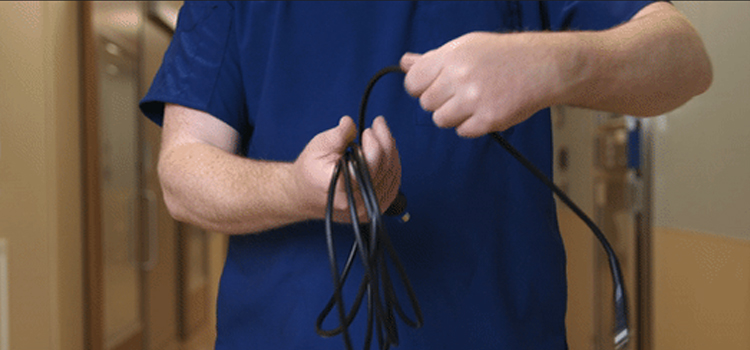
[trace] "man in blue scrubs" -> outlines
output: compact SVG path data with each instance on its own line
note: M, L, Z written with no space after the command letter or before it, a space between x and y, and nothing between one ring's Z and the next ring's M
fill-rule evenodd
M565 104L642 116L660 115L708 89L712 70L700 39L688 21L668 3L630 2L296 2L187 2L181 10L176 33L151 88L140 107L149 118L163 125L159 172L168 207L175 218L215 231L232 234L218 298L217 349L333 349L342 347L340 340L320 338L315 332L315 320L333 293L322 224L327 188L334 165L356 133L350 115L356 112L366 81L382 67L400 63L407 75L386 75L373 91L367 113L388 118L368 118L363 146L383 210L393 201L399 188L407 195L412 219L405 223L386 217L387 230L414 287L424 314L424 327L415 330L399 323L401 349L566 349L564 320L566 303L565 259L551 192L484 134L498 130L547 174L551 174L551 132L548 106ZM343 223L335 232L340 262L344 258L353 239ZM358 315L350 329L355 344L362 344L366 317ZM348 215L342 188L337 191L335 220L343 222ZM343 289L350 303L357 282ZM359 281L363 268L355 265L351 279Z

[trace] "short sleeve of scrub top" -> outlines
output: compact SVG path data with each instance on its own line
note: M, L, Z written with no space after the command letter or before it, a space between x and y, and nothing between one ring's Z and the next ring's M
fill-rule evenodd
M181 9L175 33L170 45L164 57L162 65L157 73L147 94L140 103L140 108L147 117L160 125L163 123L164 103L176 104L206 112L218 118L241 133L247 130L246 120L242 120L244 106L243 99L244 91L233 28L233 8L230 3L223 1L210 2L188 1Z

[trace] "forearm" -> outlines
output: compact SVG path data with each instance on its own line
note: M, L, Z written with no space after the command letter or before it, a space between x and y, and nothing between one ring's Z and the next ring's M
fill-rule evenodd
M342 117L337 126L319 133L308 143L294 162L275 162L250 159L234 155L241 135L229 125L205 112L177 105L166 105L158 170L166 204L171 215L181 221L188 222L210 230L233 234L256 233L307 220L323 219L327 209L331 176L337 163L357 134L352 118ZM373 123L373 127L365 130L362 136L363 152L368 155L368 163L382 206L386 207L395 198L400 182L400 163L395 143L383 118L379 116ZM335 222L347 222L350 218L349 204L342 184L335 187L332 216ZM363 203L360 199L356 204L361 221L367 219Z
M303 203L295 198L296 189L290 163L260 161L239 157L207 144L199 143L187 143L172 147L161 154L158 169L166 203L172 215L178 220L191 223L213 231L234 234L261 232L270 229L309 219L311 214L303 207Z
M646 11L621 26L601 32L579 32L561 33L568 48L562 51L566 62L561 71L565 88L559 103L638 116L653 116L665 113L681 105L708 88L712 79L711 66L700 39L691 24L668 3L651 4L652 11Z

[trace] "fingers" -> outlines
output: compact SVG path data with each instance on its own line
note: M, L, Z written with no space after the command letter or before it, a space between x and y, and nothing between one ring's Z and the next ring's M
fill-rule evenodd
M383 169L387 168L387 162L389 155L386 149L389 145L387 127L384 127L384 122L382 117L378 117L373 122L372 127L365 130L363 134L362 143L362 148L367 164L368 169L372 177L373 183L376 187L379 185L380 179L379 172ZM386 129L385 133L382 129Z
M380 146L383 151L383 162L380 162L381 166L380 170L385 170L386 173L384 177L389 178L395 178L400 181L400 161L394 137L392 135L386 123L385 118L381 117L376 118L373 124L373 130L375 135L378 139Z
M454 97L442 104L433 114L432 118L435 125L441 128L451 128L459 126L471 117L474 111L473 106L465 101L466 100L455 96Z
M454 79L450 76L451 74L444 69L441 73L420 96L419 101L422 108L427 111L436 111L455 95L456 91L455 88Z
M356 127L352 118L348 116L345 116L341 118L337 127L331 130L331 150L339 154L343 154L347 147L356 137Z
M345 116L340 119L337 126L322 132L313 137L294 162L292 167L297 188L295 190L310 212L312 218L325 212L326 202L331 176L337 163L348 146L354 139L356 135L356 127L351 117ZM346 197L337 194L333 204L337 207L346 207ZM340 181L337 185L337 193L343 185Z
M365 130L363 136L363 151L368 161L374 161L380 158L384 155L387 156L391 154L395 148L395 142L383 117L379 115L373 122L372 127Z
M478 88L465 84L464 81L468 73L466 67L453 65L445 65L442 52L439 48L437 51L431 51L423 55L408 53L403 56L401 62L402 67L407 73L404 83L408 93L419 98L420 105L424 110L435 112L434 119L437 126L445 128L457 126L472 114L471 109L475 107L479 94ZM457 90L460 86L461 90Z
M400 61L400 64L401 68L404 72L408 72L416 61L423 55L407 52L402 57Z
M401 172L400 161L395 141L383 117L382 116L375 119L371 128L367 129L363 135L363 150L377 195L381 211L385 210L396 197L400 184Z
M338 125L315 136L297 158L293 165L296 189L311 214L310 217L316 217L325 212L327 198L332 174L343 153L355 137L357 132L353 120L346 115L340 120ZM362 136L362 150L365 156L380 207L383 212L396 196L400 180L400 162L394 140L383 117L378 117L373 122L372 127L365 130ZM343 175L336 184L334 199L334 221L339 222L349 222L350 212ZM361 222L366 222L368 218L356 181L352 181L355 205Z
M415 97L419 97L428 89L435 79L439 76L442 69L442 65L439 55L436 51L430 51L421 56L405 55L406 61L401 67L408 66L408 70L404 79L404 84L405 88L409 94ZM401 61L404 61L403 56Z
M480 115L474 115L467 119L459 125L456 126L456 133L460 136L468 138L474 138L482 136L487 133L487 130L492 130L493 126L491 125L492 121L491 118L484 117Z
M314 151L326 154L343 154L349 144L353 141L356 136L356 128L352 119L348 116L345 116L340 119L339 123L336 127L320 133L314 137L310 144Z
M496 55L497 47L504 48L498 40L506 38L490 33L469 33L422 55L411 53L404 54L401 59L401 68L407 73L403 84L409 94L418 98L421 106L424 110L433 112L433 121L440 128L454 128L459 136L473 138L494 131L501 131L529 117L534 111L534 106L528 107L529 96L524 93L524 77L517 77L527 70L508 68L503 55ZM522 60L517 60L522 67L526 62Z

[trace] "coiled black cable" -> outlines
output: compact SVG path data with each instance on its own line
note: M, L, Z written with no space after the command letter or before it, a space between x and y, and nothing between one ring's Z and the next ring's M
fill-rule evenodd
M351 350L352 346L348 328L353 321L366 293L368 314L364 350L370 349L374 323L380 349L389 349L391 345L398 346L398 335L395 322L394 311L407 325L417 328L423 324L423 317L414 292L404 269L398 258L382 223L378 202L364 156L361 150L361 141L365 123L365 112L370 93L376 82L383 76L392 72L402 72L399 66L389 66L376 73L369 82L365 90L360 106L358 124L359 143L352 143L336 166L330 184L325 218L326 236L334 289L333 295L316 321L316 332L324 338L342 334L346 349ZM489 135L542 182L590 228L601 244L607 255L613 282L615 313L614 344L617 349L624 347L629 340L627 299L621 269L616 254L599 228L570 198L535 166L496 132ZM332 223L333 205L336 184L343 173L355 241L351 249L343 271L339 273L333 240ZM347 312L340 292L358 252L365 271L351 309ZM406 316L397 299L386 264L386 254L390 257L410 300L416 321ZM353 191L352 176L357 182L364 202L369 224L360 226ZM336 306L340 325L332 330L322 330L322 323ZM405 198L401 192L386 213L399 216L405 207Z
M373 77L367 87L360 105L358 132L358 143L351 143L335 167L329 188L325 219L326 238L334 288L333 295L316 321L316 332L323 337L329 337L341 334L347 350L352 350L352 344L348 329L357 314L365 295L367 296L367 326L364 343L364 350L370 349L374 326L379 349L389 349L391 345L397 346L399 342L395 316L397 315L408 325L415 328L422 327L423 317L417 299L407 275L391 243L382 220L378 201L361 147L362 134L364 130L364 117L369 94L378 79L389 72L400 71L400 67L387 67ZM340 274L333 241L333 206L336 185L340 176L345 186L355 240L350 251L347 261ZM347 278L356 255L360 256L364 269L364 274L351 309L346 313L342 295L342 287ZM389 257L407 293L416 319L408 317L398 301L387 265L386 257ZM352 178L354 178L360 190L369 223L360 224L354 196ZM322 324L334 307L338 310L339 326L330 330L322 330ZM398 213L393 207L403 207L404 196L400 193L397 199L388 211Z

